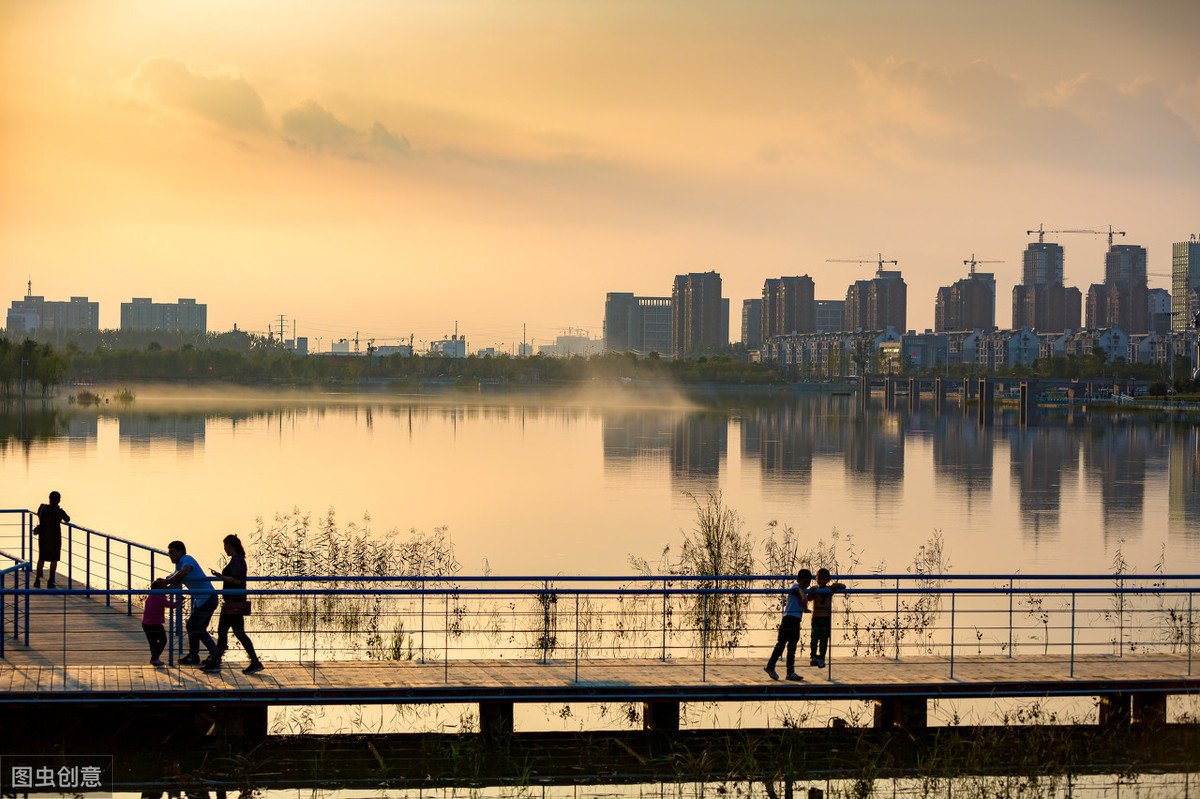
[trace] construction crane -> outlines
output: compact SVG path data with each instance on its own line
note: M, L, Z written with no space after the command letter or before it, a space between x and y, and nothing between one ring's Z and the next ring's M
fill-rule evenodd
M1039 228L1035 230L1027 230L1026 235L1038 234L1038 243L1044 243L1044 236L1046 233L1057 234L1078 234L1107 235L1109 248L1112 247L1114 235L1126 236L1126 232L1114 230L1110 224L1107 231L1102 231L1086 229L1045 230L1043 225L1039 225Z
M973 253L970 259L965 259L962 263L971 265L970 266L969 274L974 275L978 264L996 263L1004 263L1004 260L982 260L976 259L974 253Z
M882 258L882 254L878 254L877 259L826 259L826 262L847 263L865 264L876 263L878 267L877 272L877 276L882 276L884 264L889 264L896 265L899 263L895 260L886 260Z

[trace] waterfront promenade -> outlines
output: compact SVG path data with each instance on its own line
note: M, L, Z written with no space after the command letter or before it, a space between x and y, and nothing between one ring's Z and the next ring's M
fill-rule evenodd
M68 563L57 591L29 589L29 561L9 552L0 592L3 651L0 657L0 697L10 713L29 706L95 708L116 704L134 715L182 706L236 710L243 727L265 735L267 708L280 705L477 703L483 730L512 731L514 702L642 702L645 727L671 732L679 728L680 702L874 701L876 726L924 727L931 698L1099 697L1101 722L1162 722L1170 695L1200 695L1194 611L1200 578L1188 575L1110 576L862 575L836 603L835 637L826 668L811 668L802 645L797 660L803 682L772 681L763 671L783 587L781 577L686 578L674 576L580 577L362 577L266 578L250 586L256 609L248 626L268 669L244 676L236 647L218 674L179 665L181 618L172 619L169 666L149 666L139 609L149 580L171 567L163 553L71 525Z

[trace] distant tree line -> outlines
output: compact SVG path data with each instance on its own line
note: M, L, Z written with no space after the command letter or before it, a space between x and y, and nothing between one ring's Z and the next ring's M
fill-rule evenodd
M110 382L155 380L206 383L304 385L357 384L362 378L413 381L436 379L465 384L490 381L524 384L576 383L591 380L649 382L671 381L685 384L770 385L820 377L809 369L786 370L775 364L752 362L741 344L676 360L622 353L562 358L543 356L520 358L504 355L455 359L438 355L296 355L274 338L240 332L197 336L154 331L102 331L83 334L88 341L71 338L59 345L52 342L27 340L17 343L0 336L0 395L12 396L23 391L43 394L66 380ZM1167 394L1170 372L1163 365L1130 363L1098 354L1040 359L1031 367L1003 368L990 375L1020 377L1140 379L1156 382L1151 393ZM1176 358L1174 390L1179 393L1194 393L1190 358ZM872 373L885 373L890 369L873 353L850 353L844 360ZM948 374L945 369L919 370L906 360L889 367L898 374ZM948 369L949 376L984 375L976 366L966 365Z

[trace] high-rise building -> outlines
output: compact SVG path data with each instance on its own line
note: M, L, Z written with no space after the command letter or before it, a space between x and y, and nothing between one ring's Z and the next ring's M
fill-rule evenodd
M762 296L762 339L766 340L774 336L801 333L815 332L815 285L810 276L800 276L773 278L765 280Z
M98 302L89 301L87 297L71 297L70 301L46 301L44 297L28 294L21 300L13 301L7 315L6 328L9 335L17 335L38 330L46 331L51 330L99 331L99 319Z
M1058 333L1081 328L1082 295L1078 288L1065 286L1059 284L1018 285L1013 288L1013 329L1028 327L1038 333Z
M1086 325L1088 329L1095 329L1116 326L1126 333L1139 334L1149 332L1149 291L1144 281L1140 282L1129 282L1094 284L1089 288L1086 303Z
M1013 288L1013 309L1012 328L1028 327L1039 333L1062 332L1069 329L1079 329L1082 319L1082 294L1077 288L1064 286L1064 252L1062 246L1056 243L1042 241L1039 234L1039 242L1030 242L1023 255L1023 282Z
M1105 284L1147 282L1147 253L1146 248L1139 245L1110 245L1105 257Z
M815 305L815 327L817 333L845 331L845 300L816 300Z
M120 326L122 330L162 330L207 333L207 304L199 304L193 299L182 298L176 303L155 303L149 298L133 298L131 302L121 304L121 321Z
M845 327L849 330L884 330L890 327L901 333L906 330L906 286L900 271L879 269L874 279L857 281L848 287L845 303Z
M606 295L604 328L605 352L632 352L643 354L654 352L665 355L671 352L671 297L639 297L631 293L613 292Z
M1194 234L1189 241L1177 242L1172 244L1172 287L1171 291L1172 305L1172 330L1179 332L1193 329L1193 323L1196 314L1200 309L1197 303L1197 298L1200 293L1200 242Z
M1147 253L1145 248L1137 245L1110 245L1105 257L1105 280L1103 284L1094 284L1088 290L1086 322L1089 329L1116 326L1126 333L1143 334L1149 331L1147 273Z
M749 349L756 349L762 345L762 311L763 301L759 299L745 299L743 303L742 314L741 341Z
M962 279L949 286L938 288L935 305L935 332L974 330L989 331L995 329L995 278L993 273L985 273L972 271L967 278Z
M1060 244L1040 241L1028 244L1023 256L1023 285L1064 284L1064 250Z
M1172 303L1170 292L1161 288L1152 288L1147 291L1148 305L1148 320L1151 331L1163 335L1167 334L1170 330Z
M704 273L692 273L676 276L673 287L671 301L671 352L674 357L681 357L706 346L728 345L728 303L722 299L722 278L715 270Z

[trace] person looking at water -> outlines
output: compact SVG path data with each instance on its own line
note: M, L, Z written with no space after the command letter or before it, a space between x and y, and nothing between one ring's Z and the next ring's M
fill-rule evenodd
M37 510L38 523L33 532L38 539L38 559L34 587L40 589L44 563L49 563L47 588L56 589L56 571L61 552L61 522L70 522L70 517L60 506L61 494L57 491L51 491L49 495L49 503L42 503Z
M185 625L189 641L189 653L178 661L183 665L200 665L199 647L202 642L209 653L206 662L219 657L216 653L216 645L207 629L218 603L218 598L211 582L194 557L187 555L185 543L175 540L168 545L167 554L177 570L165 580L170 587L185 586L191 596L192 608Z
M250 638L244 631L244 619L250 612L250 602L245 591L248 571L244 546L236 534L229 534L222 540L229 561L221 571L211 570L211 574L223 581L223 602L218 622L217 652L202 669L208 673L221 670L221 660L227 648L228 634L231 629L251 660L243 672L247 674L253 674L266 668L258 659Z
M843 590L847 587L841 582L830 582L832 576L827 568L819 568L816 577L816 590L812 591L812 608L810 650L810 665L823 668L831 635L833 593L838 590Z
M788 591L784 613L779 626L776 645L764 670L772 680L779 680L778 675L774 668L786 645L787 653L786 664L787 668L786 679L790 681L803 681L802 677L795 672L795 653L800 637L801 623L808 601L806 590L812 582L812 575L809 569L803 567L797 575L796 580Z

